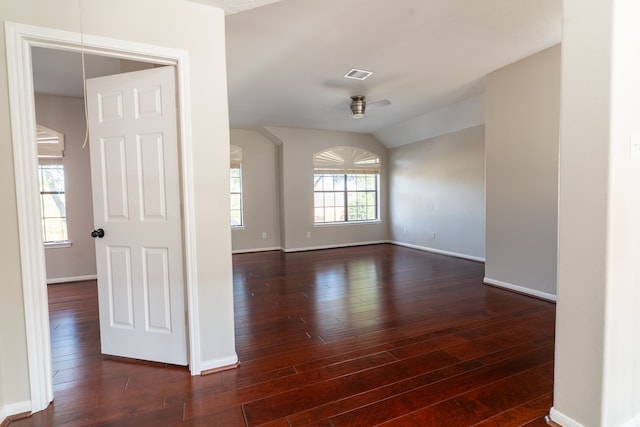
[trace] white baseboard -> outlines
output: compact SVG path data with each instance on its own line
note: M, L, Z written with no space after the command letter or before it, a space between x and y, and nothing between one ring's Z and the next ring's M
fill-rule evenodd
M200 365L200 373L213 370L232 366L238 364L238 358L235 353L233 356L205 361L202 361ZM197 374L192 372L192 375L198 375Z
M557 296L555 295L528 288L513 284L492 279L485 277L483 281L486 285L487 284L507 289L539 298L550 301L555 302L557 301Z
M76 276L72 277L60 278L47 279L47 284L56 284L70 282L74 282L91 280L95 280L97 279L97 275L87 275L85 276Z
M465 259L480 262L485 262L485 258L464 254L453 252L441 250L433 248L396 241L391 241L392 244L428 252Z
M550 419L554 422L558 424L563 427L586 427L569 417L556 410L554 406L550 410Z
M0 407L0 425L2 425L7 418L11 416L26 413L30 413L32 409L31 401L26 401L5 405L4 407Z
M292 252L311 251L313 250L330 249L347 247L362 246L373 245L387 243L391 243L385 239L380 241L360 242L350 243L336 244L319 246L305 247L286 249L288 248L282 248L282 251L287 253Z
M553 406L550 410L549 418L554 422L558 424L563 427L585 427L584 425L563 414L557 410ZM621 425L620 427L636 427L640 426L640 413L637 416Z
M279 251L283 249L279 246L275 247L276 246L272 247L257 248L251 249L244 249L232 250L232 254L249 253L259 252L274 251L278 250Z

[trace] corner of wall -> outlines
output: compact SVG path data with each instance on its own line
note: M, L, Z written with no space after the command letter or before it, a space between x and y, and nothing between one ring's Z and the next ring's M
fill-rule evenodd
M557 302L557 297L556 295L517 285L485 277L483 280L483 283L489 285L502 288L523 294L546 300L552 302Z
M234 354L227 357L214 359L203 361L200 364L201 372L205 372L209 371L218 370L230 369L238 365L239 360L237 354Z
M584 425L563 414L555 409L553 406L550 410L550 420L558 424L563 427L585 427Z
M24 401L11 404L8 404L4 406L0 406L0 426L3 427L8 426L11 421L14 420L27 417L31 414L31 407L32 409L31 401Z
M517 287L528 288L534 293L555 294L557 277L559 130L560 112L560 48L556 45L493 72L487 76L485 145L486 179L486 274L497 282L510 283Z

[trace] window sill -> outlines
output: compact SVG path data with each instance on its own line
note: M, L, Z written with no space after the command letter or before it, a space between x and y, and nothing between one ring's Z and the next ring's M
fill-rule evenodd
M72 246L72 242L70 241L62 241L58 242L46 242L44 243L45 249L47 249L68 248Z
M243 226L231 226L231 230L234 231L239 230L243 230L246 228Z
M314 223L314 227L320 227L341 226L365 225L373 225L380 224L383 222L380 220L371 220L369 221L354 221L336 222L318 223Z

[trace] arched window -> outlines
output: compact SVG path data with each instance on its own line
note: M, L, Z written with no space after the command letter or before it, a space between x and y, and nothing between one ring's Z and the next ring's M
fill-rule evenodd
M332 148L315 154L313 158L314 172L314 222L318 224L327 223L373 221L379 220L379 189L380 159L377 155L358 147L345 146Z
M231 221L230 223L232 227L242 227L243 225L242 183L242 173L241 169L242 159L242 148L231 144L230 149L230 213Z

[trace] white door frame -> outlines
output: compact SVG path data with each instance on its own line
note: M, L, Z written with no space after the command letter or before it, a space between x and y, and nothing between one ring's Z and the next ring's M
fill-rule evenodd
M53 399L52 373L44 248L42 240L40 210L38 202L39 187L37 175L36 123L31 52L31 47L41 47L85 53L175 66L177 71L178 109L178 123L180 143L183 214L184 266L186 289L190 370L192 375L200 375L200 329L198 311L195 217L192 168L192 147L190 111L190 74L188 52L183 50L28 25L6 22L5 30L9 92L20 248L22 280L31 400L31 411L36 412L45 409Z

